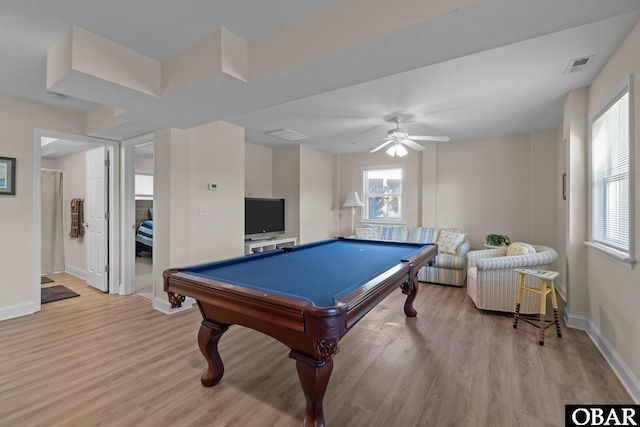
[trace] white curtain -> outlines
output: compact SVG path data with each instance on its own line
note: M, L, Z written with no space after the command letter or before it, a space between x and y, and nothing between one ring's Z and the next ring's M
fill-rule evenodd
M63 188L62 171L43 169L41 171L41 233L42 237L41 254L41 270L42 274L64 271L65 266L64 257L63 214Z

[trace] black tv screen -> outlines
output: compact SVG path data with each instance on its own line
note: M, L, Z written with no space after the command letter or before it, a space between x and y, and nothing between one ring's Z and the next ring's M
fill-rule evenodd
M257 198L245 198L245 239L248 240L254 239L269 238L275 235L284 234L285 230L285 203L284 199Z

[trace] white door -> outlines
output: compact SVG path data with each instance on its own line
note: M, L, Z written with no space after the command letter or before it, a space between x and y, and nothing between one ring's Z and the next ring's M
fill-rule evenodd
M104 292L108 292L108 205L108 154L106 146L86 151L86 175L87 179L85 203L85 238L87 273L86 281L90 285Z

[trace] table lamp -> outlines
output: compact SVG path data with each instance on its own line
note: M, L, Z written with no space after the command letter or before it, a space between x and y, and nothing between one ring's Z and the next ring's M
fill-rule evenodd
M351 207L351 236L354 232L354 227L355 207L364 206L356 191L349 193L343 206L344 207Z

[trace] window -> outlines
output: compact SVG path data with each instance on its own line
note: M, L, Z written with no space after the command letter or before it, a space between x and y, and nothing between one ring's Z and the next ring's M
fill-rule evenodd
M602 251L632 267L634 262L633 255L633 188L632 149L630 127L630 79L627 79L613 94L603 108L599 109L590 120L591 154L591 229L590 246Z
M380 167L363 169L363 192L364 198L363 219L366 221L389 221L400 222L404 220L402 193L403 195L403 168L398 166L384 168Z
M137 171L135 175L135 200L153 200L153 182L154 176L151 174Z

